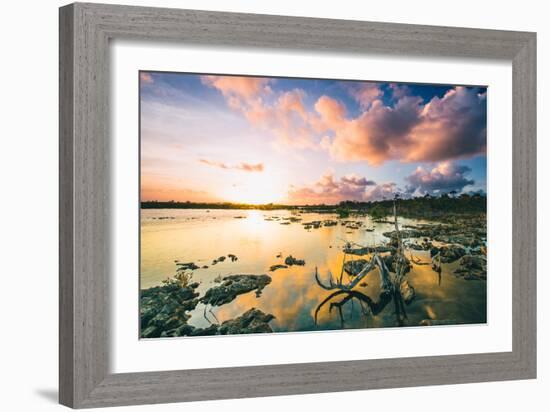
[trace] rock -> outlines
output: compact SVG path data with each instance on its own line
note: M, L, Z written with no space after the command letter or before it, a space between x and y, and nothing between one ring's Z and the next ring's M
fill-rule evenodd
M363 268L368 262L366 259L356 259L358 260L353 260L345 262L344 265L344 270L348 275L352 276L356 276Z
M423 319L423 320L419 322L419 326L434 326L449 325L453 325L458 323L454 320L441 320L427 319Z
M146 289L140 291L140 329L142 338L157 338L163 336L174 336L175 330L180 327L186 325L189 318L188 312L194 309L198 303L198 294L194 290L199 287L199 282L194 282L185 287L180 286L177 282L166 282L163 286L159 286Z
M394 252L396 248L389 246L364 247L356 248L352 248L349 244L343 249L344 253L358 256L362 256L374 253L374 252L383 253L390 252Z
M142 328L141 337L144 338L157 338L161 336L161 329L155 326L150 326L143 330Z
M196 328L190 325L186 324L184 324L177 328L173 331L173 336L187 336L191 334Z
M464 255L459 261L459 266L454 273L460 276L463 276L465 280L487 279L487 260L485 256L481 255Z
M417 238L426 236L427 232L415 229L403 229L399 231L400 233L401 239L413 238ZM389 232L384 232L382 235L391 239L396 239L397 237L397 233L396 231L393 231Z
M179 267L178 268L177 270L194 270L199 269L199 265L198 267L194 262L189 262L187 263L177 263L175 264Z
M295 258L291 255L290 255L285 258L285 264L289 266L296 265L304 266L305 264L305 260L297 259Z
M275 271L279 269L283 269L288 268L288 266L281 264L277 264L270 266L270 267L269 271L271 272Z
M321 221L313 221L309 222L306 222L302 223L305 229L310 229L312 228L317 229L321 227L322 223Z
M271 277L267 275L248 275L241 274L237 275L232 275L224 277L222 282L219 286L215 286L206 291L205 295L199 301L204 304L209 304L213 306L220 306L226 303L233 301L237 296L251 291L256 289L256 296L259 297L263 288L271 282Z
M214 324L213 324L206 328L195 328L187 333L187 336L208 336L217 335L218 333L218 325Z
M239 334L262 333L272 333L273 331L269 323L275 316L265 313L258 309L252 308L237 318L224 321L221 325L213 324L206 328L197 328L187 324L181 326L172 330L165 332L163 336L205 336L222 335ZM156 334L157 330L152 330L151 333Z
M389 271L393 272L395 273L397 269L396 264L397 266L397 261L396 256L395 254L392 254L384 256L382 258ZM407 265L404 272L403 273L405 274L409 272L411 268L411 264L409 260L405 256L405 264Z
M218 263L223 262L227 259L226 258L225 256L222 256L218 257L219 258L213 260L211 264L212 265L216 265Z
M221 335L236 334L261 333L270 333L274 332L268 323L275 317L270 314L266 314L258 309L252 308L237 318L223 322L219 327L217 332Z
M466 254L466 250L464 247L457 245L451 245L447 246L443 246L439 248L431 248L430 253L431 257L435 256L438 253L440 253L442 263L451 263L457 260Z
M433 244L432 243L428 238L424 238L422 243L420 245L422 249L423 250L427 251L432 249L433 248Z

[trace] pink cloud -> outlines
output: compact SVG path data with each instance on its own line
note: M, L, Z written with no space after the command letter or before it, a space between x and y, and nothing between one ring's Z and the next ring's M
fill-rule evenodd
M299 187L292 187L289 191L289 198L295 203L325 203L332 204L347 200L364 200L365 192L368 187L376 185L374 181L352 174L343 177L339 179L335 178L334 173L328 172L319 178L319 180L310 185Z
M383 95L383 91L380 89L380 85L377 83L359 83L354 87L350 88L350 93L356 100L360 105L361 108L365 110L369 109L373 102L378 99Z
M243 162L239 163L240 164L233 165L221 162L208 160L209 159L199 159L199 162L207 165L223 169L230 169L243 171L248 172L261 172L265 169L263 163L259 163L255 164Z
M411 140L415 143L404 156L406 161L440 161L476 155L486 152L486 94L479 94L477 90L463 87L457 87L447 92L442 98L434 97L429 103L425 105L421 114L421 122L412 130Z
M201 76L202 83L208 86L213 87L221 91L223 95L234 99L234 105L237 101L236 99L250 99L271 91L269 84L272 79L256 77L230 76L208 76Z
M409 94L410 93L410 89L407 85L403 84L391 83L389 86L392 91L392 97L396 99L399 99Z
M383 93L378 83L366 83L352 86L348 91L359 103L361 111L356 117L349 118L343 103L332 97L324 95L318 98L312 109L308 109L304 103L305 91L298 89L276 93L269 85L271 79L264 78L221 76L202 76L203 83L221 91L231 109L241 113L252 126L275 136L279 144L296 148L306 148L327 151L333 159L340 161L363 161L375 166L390 160L406 162L434 162L475 156L486 152L486 94L480 94L476 88L456 87L450 90L442 97L435 97L426 103L420 97L410 95L410 88L405 85L390 84L394 103L387 105L381 99Z
M428 170L420 166L409 176L406 179L409 184L406 191L410 193L423 194L447 193L452 191L461 192L465 186L473 185L475 182L465 176L472 170L468 167L448 161L440 163L430 170Z
M325 131L328 130L335 130L345 125L346 121L345 117L346 111L345 107L343 104L332 98L327 96L321 96L314 105L316 111L320 116L320 118L313 117L312 120L316 129Z
M146 84L151 84L155 81L154 80L151 74L146 72L140 72L140 79L141 83Z
M344 161L357 161L364 160L373 165L378 165L389 159L400 158L412 143L409 138L410 131L420 122L419 118L421 111L421 98L408 96L399 100L394 107L384 105L380 100L375 100L368 111L364 112L356 118L349 120L341 119L339 128L335 129L335 134L330 147L330 153L336 159Z
M486 152L486 97L473 88L456 87L447 92L442 98L436 97L424 105L419 97L406 95L398 99L394 106L386 106L379 100L375 100L369 109L353 119L347 120L343 118L332 120L333 125L340 124L334 131L334 137L330 140L330 144L324 143L333 157L342 161L365 161L372 165L379 165L388 160L399 160L404 162L439 161L464 157L469 157Z
M275 94L269 86L270 79L246 77L204 76L200 78L204 84L217 89L223 94L229 107L243 115L253 127L266 131L274 135L280 144L302 148L318 148L314 139L314 132L309 118L310 114L306 109L303 101L305 94L303 90L296 89Z
M364 195L364 201L377 201L384 200L393 199L398 190L395 183L391 182L380 184L369 189Z

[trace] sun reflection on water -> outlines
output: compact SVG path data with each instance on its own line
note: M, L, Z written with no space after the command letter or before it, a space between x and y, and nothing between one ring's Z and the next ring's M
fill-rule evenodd
M342 328L338 315L327 307L320 311L317 326L314 321L314 313L317 306L329 293L318 286L313 278L316 266L322 276L339 275L343 257L342 246L349 241L361 244L379 244L387 239L381 234L392 229L390 224L375 224L373 233L363 229L351 230L341 225L306 230L302 223L315 220L336 219L334 215L307 213L293 216L289 211L229 210L142 210L141 245L141 287L146 288L160 284L162 280L174 273L174 261L194 262L202 268L194 272L194 280L201 282L198 290L201 294L214 285L217 277L232 274L267 274L273 279L258 299L253 292L241 295L229 304L211 309L220 322L239 316L253 306L276 317L270 324L275 331L301 331ZM459 323L485 323L486 317L486 283L464 281L443 270L441 284L437 275L429 266L414 266L407 278L416 290L417 297L407 309L409 323L415 325L425 319L452 319ZM365 316L359 303L344 306L345 328L355 328L395 326L394 305L389 305L377 316ZM380 293L376 269L356 289L374 299ZM204 306L200 303L191 314L190 324L200 327L207 327L210 323L204 316ZM270 265L284 264L284 258L289 255L305 260L307 264L269 272ZM213 259L230 253L236 255L239 260L212 264ZM415 259L429 260L429 252L415 252ZM364 227L374 227L368 218L359 218L364 220ZM403 224L414 224L418 221L403 219ZM286 224L290 217L303 219ZM157 219L168 215L171 219Z

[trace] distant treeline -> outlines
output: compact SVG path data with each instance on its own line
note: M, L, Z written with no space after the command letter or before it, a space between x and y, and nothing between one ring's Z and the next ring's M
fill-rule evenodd
M457 196L449 196L447 193L437 197L428 195L421 197L416 197L408 199L397 199L397 211L399 215L411 217L423 217L427 218L446 215L467 214L475 214L486 213L487 201L486 196L477 193L472 195L464 194ZM341 202L339 207L350 210L363 210L374 218L380 219L393 214L393 199L373 202Z
M376 218L382 218L393 213L393 199L370 202L344 201L334 205L319 204L315 205L298 205L268 204L256 205L226 202L218 203L179 202L173 201L146 201L141 203L141 208L146 209L215 209L264 210L303 210L312 212L331 213L338 213L343 216L352 213L366 213ZM437 197L428 195L414 198L397 200L398 214L403 216L420 217L428 217L449 214L463 214L486 213L486 196L480 194L452 196L444 194Z

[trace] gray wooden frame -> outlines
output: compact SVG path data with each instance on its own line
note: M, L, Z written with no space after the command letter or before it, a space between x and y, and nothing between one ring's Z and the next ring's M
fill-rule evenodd
M293 17L76 3L60 8L60 372L60 403L77 408L279 395L536 378L536 41L536 33L349 21ZM372 360L366 360L122 374L109 374L108 327L108 276L109 246L108 236L109 118L109 40L114 38L181 42L203 45L219 45L358 53L410 54L444 57L505 59L513 64L513 193L513 348L512 352Z

